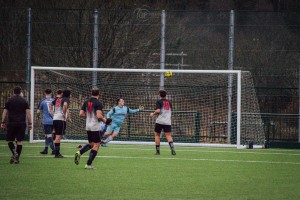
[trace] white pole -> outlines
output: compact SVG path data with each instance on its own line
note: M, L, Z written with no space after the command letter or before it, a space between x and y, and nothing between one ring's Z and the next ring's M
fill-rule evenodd
M35 124L34 123L34 94L35 80L34 82L35 72L33 66L31 69L31 81L30 98L30 108L32 120L32 129L30 131L30 135L29 140L30 138L29 142L32 143L33 141L33 133Z
M237 148L241 148L240 143L240 135L241 129L240 131L241 123L241 72L240 70L237 74Z
M230 12L230 16L229 35L229 44L228 63L228 70L233 70L233 60L234 42L234 12L232 9ZM232 141L231 140L231 132L232 114L232 74L229 74L228 77L228 115L227 130L228 142Z
M94 72L92 71L103 72L117 72L124 73L128 72L132 73L149 72L154 72L152 73L159 72L163 73L169 71L171 71L173 73L196 73L219 74L236 74L242 71L238 70L178 70L172 69L168 70L156 69L134 69L106 68L99 68L93 69L95 68L75 67L63 67L43 66L33 66L30 68L32 68L36 70L46 70L65 71L87 71Z
M166 15L165 10L162 10L161 23L161 41L160 58L160 69L164 70L165 68L165 37ZM164 89L164 73L161 73L160 76L160 89Z

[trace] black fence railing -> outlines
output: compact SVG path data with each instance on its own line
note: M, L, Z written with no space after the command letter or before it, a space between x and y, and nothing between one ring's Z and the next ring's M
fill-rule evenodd
M262 113L262 118L265 135L266 141L271 142L297 142L299 137L299 121L300 115L296 114L278 114L266 113ZM5 134L5 130L1 130L0 133L0 139L4 139L3 134ZM1 115L3 111L3 106L0 109Z
M266 140L270 142L276 142L281 141L294 142L298 141L299 135L299 121L300 115L298 114L280 114L262 113L262 119L264 123L264 125Z
M299 122L300 114L293 114L271 113L261 113L262 120L264 129L265 135L266 140L270 142L279 142L283 141L288 142L297 142L299 139ZM26 89L26 82L1 82L0 89L0 114L2 115L3 110L5 103L9 97L13 96L13 88L18 85ZM3 134L5 133L2 129L0 133L2 136L0 139L3 139ZM40 99L43 99L43 94L40 94ZM280 102L275 101L279 104ZM267 98L270 100L270 97ZM261 99L262 97L258 97ZM294 105L295 107L298 105Z

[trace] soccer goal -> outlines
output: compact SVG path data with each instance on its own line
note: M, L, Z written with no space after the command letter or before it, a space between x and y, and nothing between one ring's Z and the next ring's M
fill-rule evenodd
M237 70L176 70L142 69L92 68L52 67L39 66L31 66L31 112L35 119L36 111L39 101L44 98L43 91L47 88L51 88L54 92L59 89L71 89L70 108L72 121L67 123L67 128L64 137L64 141L69 142L87 141L84 118L79 117L78 113L84 100L89 97L92 86L96 84L100 91L100 98L103 104L105 114L115 105L118 98L123 98L127 106L131 108L138 108L141 104L145 108L142 112L127 116L119 134L112 142L123 143L154 144L154 132L155 118L150 118L150 112L154 111L156 102L159 98L158 93L159 89L163 87L167 92L167 98L171 100L173 105L172 114L172 133L174 142L180 145L234 147L243 148L252 143L255 147L262 147L265 139L264 128L250 72L245 72ZM44 137L41 123L35 120L30 135L30 142L43 141ZM166 141L163 136L162 142Z

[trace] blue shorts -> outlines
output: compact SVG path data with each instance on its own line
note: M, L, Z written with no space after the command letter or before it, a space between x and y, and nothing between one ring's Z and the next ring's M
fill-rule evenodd
M111 125L107 127L107 131L111 133L113 133L113 132L117 134L119 133L121 126L114 123L111 124Z
M53 129L53 125L44 124L43 126L44 134L52 134Z

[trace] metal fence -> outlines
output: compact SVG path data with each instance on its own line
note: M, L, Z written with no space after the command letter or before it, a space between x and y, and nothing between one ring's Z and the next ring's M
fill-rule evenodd
M0 8L1 43L0 48L0 63L1 105L3 106L11 85L20 84L25 88L28 65L98 67L123 68L159 68L161 64L161 47L162 11L154 11L141 8L133 10L51 10ZM274 124L275 136L269 135L275 140L297 140L298 118L289 114L299 114L299 87L300 17L300 12L248 12L234 11L233 53L233 68L251 72L254 79L254 84L260 107L261 113L271 113L266 118L277 114L281 117L271 117L270 121L281 121ZM229 65L230 25L230 12L225 11L201 12L173 11L165 11L165 67L172 69L228 69Z

